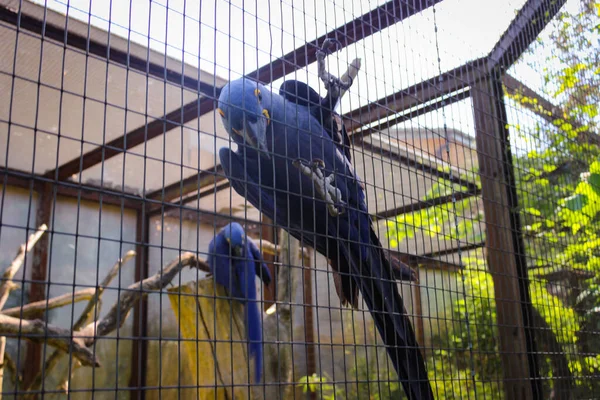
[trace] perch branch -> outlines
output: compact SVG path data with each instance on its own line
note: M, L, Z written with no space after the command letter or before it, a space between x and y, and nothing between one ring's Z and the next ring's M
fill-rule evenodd
M70 347L72 347L72 354L76 358L84 365L89 366L100 366L99 362L94 356L91 350L86 347L84 340L76 335L72 335L71 331L48 324L40 320L24 320L0 314L0 332L5 335L10 334L21 337L33 342L43 343L45 342L65 352L69 352Z
M0 286L0 310L3 308L9 296L11 290L17 286L11 281L22 265L26 254L34 247L37 242L46 231L48 227L44 224L39 227L37 231L30 236L26 244L20 246L14 259L10 266L5 271L2 278L2 283Z
M0 310L2 310L8 299L10 292L18 286L12 281L14 277L23 264L26 255L35 245L47 229L47 224L42 224L35 233L31 234L26 243L20 246L15 257L10 265L4 272L2 278L2 282L0 285ZM0 341L0 357L3 361L0 367L0 389L3 385L6 338L2 337ZM0 399L2 398L2 394L0 392Z
M131 285L121 295L117 303L111 309L105 317L98 321L92 322L80 331L77 332L77 336L83 337L86 345L89 346L94 343L96 337L104 336L113 331L120 328L125 321L129 312L141 297L149 292L161 290L186 266L198 268L202 269L207 267L205 262L198 259L196 255L192 253L184 253L177 259L168 264L161 273L159 272L153 276Z
M15 307L1 311L0 313L14 317L29 319L39 318L42 314L50 309L58 308L66 305L92 299L95 292L95 288L87 288L73 293L69 293L46 300L42 300L22 306Z
M18 370L14 361L9 355L9 354L5 352L4 357L4 362L3 367L6 367L12 375L12 379L14 385L17 381L22 381L22 377ZM6 339L5 336L4 339Z
M125 264L136 255L136 251L128 251L122 259L118 259L109 272L97 288L91 288L92 293L88 303L73 327L71 331L78 331L87 323L92 312L99 302L104 290L117 275L124 264ZM45 362L44 368L40 371L25 389L35 392L41 388L44 375L47 375L57 364L63 354L62 350L56 349ZM74 298L73 294L67 294L68 297ZM64 380L69 380L69 375ZM72 372L75 370L71 368ZM68 391L68 382L67 389Z
M93 298L89 300L88 304L73 327L73 330L76 331L83 327L88 321L92 312L97 305L106 288L110 283L118 274L122 266L132 259L137 253L132 250L127 252L123 258L118 260L98 287Z
M273 256L277 256L282 250L281 245L276 245L264 239L262 239L257 245L261 250L262 253ZM298 250L302 257L310 258L310 252L306 248L302 247ZM258 242L257 239L253 241Z

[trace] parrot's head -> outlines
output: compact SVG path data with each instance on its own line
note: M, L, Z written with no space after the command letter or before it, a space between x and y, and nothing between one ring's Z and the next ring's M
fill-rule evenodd
M228 243L231 249L232 254L237 257L244 257L245 239L246 235L244 230L240 224L233 221L222 229L222 233L224 237Z
M263 107L263 96L266 96L268 92L263 86L256 82L246 78L242 78L231 82L224 86L219 97L218 107L217 112L221 115L224 126L230 136L237 144L249 145L256 150L263 156L268 159L270 158L267 145L267 128L270 122L270 115L266 108Z

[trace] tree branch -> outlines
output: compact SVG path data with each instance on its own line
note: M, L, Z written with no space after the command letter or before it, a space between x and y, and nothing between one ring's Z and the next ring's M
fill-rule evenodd
M13 284L12 280L14 276L22 266L26 254L34 247L37 242L46 231L48 227L43 223L35 233L30 236L27 243L20 246L14 259L10 266L5 271L2 278L2 284L0 284L0 310L3 308L9 296L11 290L17 286Z
M77 332L77 336L83 337L86 345L89 346L94 343L96 337L104 336L113 331L120 328L124 323L130 311L140 298L149 292L162 290L185 266L203 269L208 267L205 262L197 258L195 254L187 252L183 254L177 259L168 264L161 273L159 272L153 276L131 285L122 293L117 303L114 305L106 316L100 320L91 323L81 330Z
M90 315L98 303L105 289L119 272L122 266L135 256L136 252L132 250L125 254L122 259L118 259L104 279L97 288L89 290L93 291L88 303L73 327L71 331L77 331L83 327L88 322ZM43 376L48 374L57 364L61 357L64 353L60 349L56 349L45 362L43 370L38 373L25 390L30 390L35 392L41 388ZM69 293L65 295L74 299L74 294ZM69 376L64 379L68 380ZM68 388L68 382L66 387ZM71 302L74 303L73 299Z
M22 306L13 307L0 312L2 314L24 319L34 319L39 317L50 309L58 308L67 305L83 301L92 299L95 293L96 288L89 288L71 293L67 293L48 300L42 300Z
M93 298L89 300L88 304L73 327L74 332L80 329L87 323L92 312L98 303L105 289L118 274L122 266L137 255L135 251L129 250L122 259L117 260L107 275L98 287Z
M76 332L73 336L71 331L48 324L40 320L24 320L0 314L0 332L4 335L11 334L33 342L49 344L66 352L71 351L74 357L78 359L83 365L100 367L99 361L94 356L91 350L86 347L85 342Z

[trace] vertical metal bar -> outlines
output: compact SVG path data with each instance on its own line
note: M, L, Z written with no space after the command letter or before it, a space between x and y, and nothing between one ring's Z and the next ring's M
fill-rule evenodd
M31 283L29 291L29 302L31 303L45 299L47 275L50 233L42 236L33 250L32 268L31 275ZM43 344L39 343L27 342L25 360L23 367L23 387L28 387L41 369ZM51 232L53 228L50 223L52 210L53 193L51 184L46 183L39 196L36 218L36 227L46 224ZM45 319L45 314L40 318Z
M145 296L140 299L138 303L134 308L134 312L133 337L135 338L132 342L132 358L130 382L130 388L133 388L130 393L131 400L145 400L145 392L144 388L146 385L145 372L147 365L147 326L148 316L147 299ZM142 209L137 211L136 224L136 253L135 282L140 281L148 277L148 261L149 225L150 219L145 210L145 206Z
M499 71L493 71L488 79L477 84L473 88L472 94L476 134L476 140L486 224L488 259L488 266L494 281L500 354L503 362L505 395L507 399L524 399L541 398L541 385L532 328L532 305L530 299L525 250L517 208L518 202L508 134L506 111Z

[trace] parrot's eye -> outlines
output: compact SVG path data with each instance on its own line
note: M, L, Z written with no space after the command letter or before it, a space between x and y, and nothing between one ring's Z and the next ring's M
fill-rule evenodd
M254 92L255 95L258 99L260 103L262 100L262 95L260 90L258 89L257 88Z

